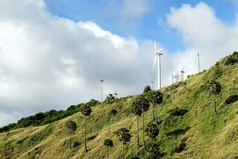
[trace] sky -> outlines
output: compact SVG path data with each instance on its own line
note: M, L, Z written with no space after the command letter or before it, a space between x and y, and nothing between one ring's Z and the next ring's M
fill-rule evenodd
M216 63L215 62L237 50L238 36L238 0L206 0L202 1L192 0L101 0L10 0L0 0L0 127L15 122L23 117L50 110L64 110L71 105L87 102L91 99L101 100L100 80L104 80L103 85L103 99L110 93L117 92L119 97L143 93L144 86L151 85L151 81L155 81L155 89L157 89L157 69L152 71L154 56L154 40L159 48L164 48L161 59L162 79L162 87L170 85L172 81L171 74L184 69L185 76L198 73L197 53L200 53L201 70L207 69Z

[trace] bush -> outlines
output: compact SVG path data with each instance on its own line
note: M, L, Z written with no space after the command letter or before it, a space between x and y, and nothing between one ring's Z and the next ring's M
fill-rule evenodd
M143 93L151 92L152 91L149 85L148 85L144 87L144 89Z
M17 124L15 123L11 123L13 124L10 124L6 126L0 128L0 132L6 132L14 128Z
M109 112L111 113L109 114L116 115L117 111L118 110L113 109Z
M93 99L90 100L90 101L85 104L91 107L94 106L95 106L101 103L97 100Z
M51 110L47 112L46 111L45 116L56 116L58 113L59 112L55 110Z
M228 56L228 57L225 58L224 63L226 65L232 65L236 63L238 63L238 52L234 52L233 54Z
M73 145L72 144L73 148L75 148L81 145L82 144L76 141L72 143L74 144Z
M77 109L77 106L76 105L72 105L66 109L68 110L66 111L73 111Z
M180 81L178 84L178 86L181 86L186 85L186 82L184 81Z
M216 66L214 69L213 74L213 79L217 79L221 77L223 73L223 72L220 68L220 66Z
M17 128L20 128L29 126L33 123L32 119L29 118L31 117L25 117L27 118L23 118L19 120L18 120L17 124Z
M193 76L193 74L191 75L187 75L187 78L189 78Z
M109 101L114 99L116 98L112 95L114 94L110 94L106 97L106 101Z
M185 115L188 111L189 110L183 109L179 109L177 106L176 109L170 110L169 112L171 117L172 116L181 116Z
M44 113L42 112L40 112L34 115L19 119L17 123L11 124L8 125L1 128L0 127L0 132L6 132L16 128L19 128L31 126L35 126L44 125L64 118L74 114L78 112L81 109L79 108L83 106L86 104L82 103L77 105L71 105L66 111L64 110L55 111L57 110L51 110ZM100 102L96 101L98 100L92 99L87 103L90 106L94 106L98 104Z
M36 114L33 116L34 121L35 120L41 120L45 117L44 113L40 112Z
M238 95L233 95L229 97L225 100L224 105L227 105L232 103L238 100Z

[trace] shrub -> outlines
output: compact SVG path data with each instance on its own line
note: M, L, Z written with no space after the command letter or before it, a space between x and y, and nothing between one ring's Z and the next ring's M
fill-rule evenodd
M77 106L76 105L72 105L66 109L68 110L66 111L73 111L77 109Z
M97 100L93 99L90 100L90 101L85 104L91 107L94 106L95 106L101 103Z
M152 91L149 85L145 86L143 93L151 92Z
M46 111L45 116L56 116L58 113L59 112L55 110L51 110L47 112Z
M116 98L112 95L114 94L109 94L108 96L107 94L106 101L109 101L114 99Z
M45 117L44 113L40 112L36 114L33 116L34 121L35 120L41 120Z
M11 123L13 124L10 124L6 126L0 128L0 132L5 132L10 130L14 128L17 124L15 123Z
M158 136L159 132L159 129L157 125L158 124L153 123L153 121L152 121L148 123L146 128L145 131L147 134L151 139L152 140L153 140L157 137L155 136Z
M171 117L172 116L181 116L185 115L188 111L189 110L183 109L179 109L177 106L176 109L170 110L169 112Z
M186 82L184 81L180 81L178 84L178 86L181 86L186 85Z
M116 115L117 111L118 110L113 109L109 112L111 113L109 114Z
M225 101L224 104L227 105L232 103L238 100L238 95L231 95L233 96L229 96Z
M156 159L159 154L159 144L158 144L154 141L149 141L148 143L147 141L146 147L146 151L149 155L150 153L151 158L152 158L156 157Z
M72 144L73 148L75 148L81 145L82 144L76 141L72 143L74 144L73 145Z
M222 76L223 72L220 68L220 66L216 66L214 69L213 74L213 78L216 79L220 78Z
M233 54L228 56L228 57L225 58L224 63L226 65L233 65L234 63L238 63L238 52L234 52Z
M29 118L31 117L25 117L27 118L22 118L19 120L18 120L17 124L17 128L20 128L30 126L33 122L31 121L33 120Z

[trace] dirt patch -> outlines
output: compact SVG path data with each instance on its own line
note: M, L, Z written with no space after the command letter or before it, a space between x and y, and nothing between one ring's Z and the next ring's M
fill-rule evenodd
M29 137L26 137L22 139L17 141L17 144L21 144Z
M116 109L117 112L120 112L126 104L127 103L123 102L119 104Z

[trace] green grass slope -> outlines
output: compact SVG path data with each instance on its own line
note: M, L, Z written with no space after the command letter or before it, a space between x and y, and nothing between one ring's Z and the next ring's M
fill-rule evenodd
M221 60L208 70L195 75L190 76L186 81L173 84L167 87L160 89L164 96L164 101L159 106L159 123L158 125L160 132L156 140L159 145L159 153L158 158L209 158L213 159L228 158L238 158L238 101L233 101L229 104L225 101L231 96L238 95L238 59L234 60L235 52L233 56L229 56ZM110 158L117 159L122 158L122 146L114 132L120 128L124 127L129 129L132 137L130 142L125 147L125 158L149 158L142 145L142 121L141 117L139 118L140 136L140 141L141 147L137 149L137 127L136 116L130 112L130 107L136 96L126 97L128 98L115 99L109 103L104 103L92 108L92 113L87 120L87 146L89 151L86 153L84 149L84 116L79 112L71 116L47 125L23 128L18 129L3 133L0 133L0 159L10 158L29 159L37 158L50 159L58 158L89 159L106 158L107 150L103 143L106 138L110 138L114 142L114 146L109 150ZM216 95L217 109L217 113L214 112L213 101L213 96L208 93L206 86L206 82L213 79L219 81L222 87L221 93ZM78 128L72 136L73 149L69 150L69 133L64 125L68 120L72 120L76 122ZM149 110L145 114L145 125L152 120L152 105ZM118 111L114 116L111 112L112 108ZM146 135L146 141L150 141Z

